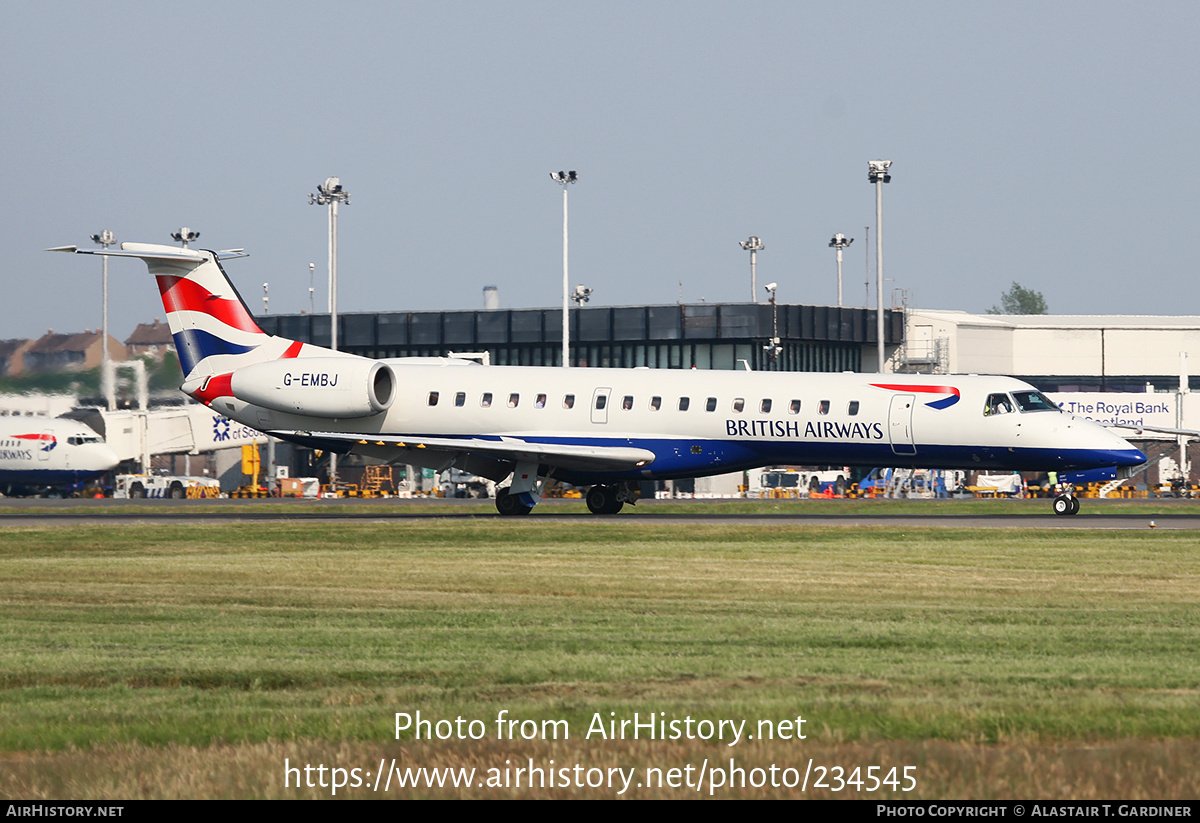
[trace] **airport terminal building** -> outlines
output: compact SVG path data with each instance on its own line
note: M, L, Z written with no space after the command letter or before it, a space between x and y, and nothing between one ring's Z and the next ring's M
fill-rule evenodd
M570 363L577 367L734 369L773 370L808 372L877 371L876 316L874 310L791 304L705 303L638 306L573 308L570 313ZM339 314L339 349L366 357L443 356L451 352L488 352L493 365L556 366L561 364L561 309L486 309L468 311L388 312ZM264 331L304 342L329 345L331 321L325 314L266 315L256 319ZM889 309L885 313L885 346L893 355L904 339L904 313ZM778 328L779 352L775 357L766 349Z
M977 315L959 311L894 308L885 311L885 372L1013 375L1051 392L1136 392L1177 390L1181 370L1187 370L1191 388L1200 390L1200 316ZM570 363L576 367L738 369L810 372L877 372L876 318L874 309L791 304L702 303L634 306L572 308L570 322ZM339 349L366 357L443 356L452 352L488 352L493 365L557 366L561 361L561 313L559 309L483 309L450 311L348 313L339 316ZM331 324L328 314L264 315L257 319L265 332L320 345L329 345ZM780 350L774 358L768 348L777 332Z

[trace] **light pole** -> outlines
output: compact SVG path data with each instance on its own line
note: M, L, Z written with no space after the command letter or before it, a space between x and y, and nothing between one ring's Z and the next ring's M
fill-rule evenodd
M567 368L569 364L569 308L568 241L568 186L577 182L578 176L575 170L565 172L561 171L549 173L553 180L562 186L563 192L563 285L562 308L562 367Z
M328 221L329 231L328 250L329 288L329 305L331 320L331 350L338 351L337 296L337 219L339 203L344 202L349 205L350 192L344 190L338 177L328 177L318 188L318 193L309 195L309 204L328 205ZM330 485L336 492L337 476L337 453L330 452Z
M882 187L884 183L890 183L891 177L889 170L892 161L888 160L869 161L869 181L876 186L876 254L877 276L877 335L878 373L884 373L884 319L882 298L883 290L882 203Z
M773 319L773 336L770 342L763 347L770 358L772 362L776 362L778 357L782 350L780 344L780 339L778 333L778 320L776 299L777 283L773 282L764 287L770 296L769 301L771 303Z
M309 263L310 279L310 286L308 290L308 294L310 298L310 315L315 314L315 302L314 293L315 295L314 281L315 263L311 262Z
M189 248L189 242L199 239L200 233L185 226L180 228L178 231L172 233L171 236L176 241L181 243L183 248Z
M828 246L836 248L837 276L837 303L838 307L842 307L843 303L843 281L842 274L843 250L853 243L853 238L847 238L844 234L838 233L833 236Z
M101 336L102 340L101 389L108 411L115 410L115 399L112 382L112 375L108 342L108 255L102 255L102 327ZM111 245L115 243L116 239L113 233L107 229L91 236L92 240L106 250Z
M309 204L327 205L329 218L328 263L329 280L328 291L329 307L331 319L331 350L338 351L337 280L337 224L339 203L344 202L349 205L350 193L343 188L338 177L329 177L318 188L318 193L309 195Z
M760 238L756 236L750 236L747 241L740 241L741 248L750 252L751 272L751 282L752 302L758 303L756 287L756 256L757 252L766 249Z

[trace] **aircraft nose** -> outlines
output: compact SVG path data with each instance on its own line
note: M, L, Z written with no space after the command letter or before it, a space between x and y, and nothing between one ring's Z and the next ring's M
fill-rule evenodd
M1120 460L1117 464L1119 466L1128 466L1130 467L1140 465L1147 461L1147 457L1141 450L1131 447L1118 453L1121 455Z
M115 468L121 461L115 452L108 445L102 445L97 447L96 458L96 471L107 471Z
M1146 455L1119 435L1106 431L1111 440L1107 450L1112 452L1115 461L1113 465L1120 467L1129 467L1141 465L1147 461Z

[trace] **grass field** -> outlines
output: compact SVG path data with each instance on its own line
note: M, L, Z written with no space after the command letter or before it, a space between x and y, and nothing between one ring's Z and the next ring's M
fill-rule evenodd
M361 787L340 786L337 797L617 796L619 787L513 787L516 767L637 770L625 797L697 796L696 787L635 784L676 767L693 784L702 765L783 771L781 781L825 767L828 787L711 786L699 792L721 797L1074 798L1196 798L1200 787L1194 764L1200 754L1200 537L1189 532L988 530L686 525L638 517L572 524L543 519L379 523L4 527L0 532L0 794L7 798L330 797L329 785L297 788L284 763L360 770ZM742 721L755 739L585 740L592 722L634 718ZM389 768L476 768L473 786L371 790L382 759ZM480 739L416 740L408 730L397 741L395 713L431 720L479 720ZM881 780L896 766L896 782L867 791L869 766ZM501 739L495 720L534 720ZM759 739L759 730L793 738L799 716L806 739ZM907 765L916 788L896 789Z

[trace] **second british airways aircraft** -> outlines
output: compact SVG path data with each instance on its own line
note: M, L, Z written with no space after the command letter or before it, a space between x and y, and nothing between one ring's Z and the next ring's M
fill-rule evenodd
M369 359L263 333L225 273L219 260L243 254L124 242L120 251L63 247L54 250L141 258L156 278L185 376L182 391L238 422L283 439L341 453L352 452L441 470L454 467L511 485L499 491L496 506L502 515L526 515L536 502L540 479L549 477L590 488L585 501L592 513L612 514L636 499L639 481L696 477L780 464L1066 471L1142 464L1146 455L1099 425L1063 412L1030 384L1007 377L480 366L462 361L432 358ZM1078 512L1076 499L1055 499L1056 513Z

